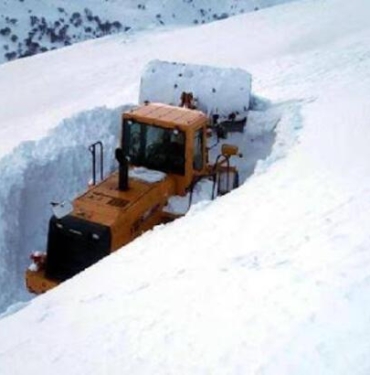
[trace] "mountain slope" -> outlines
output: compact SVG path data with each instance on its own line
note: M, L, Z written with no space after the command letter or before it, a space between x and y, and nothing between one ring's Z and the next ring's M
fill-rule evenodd
M12 60L16 58L29 56L39 53L70 45L80 41L97 38L118 32L131 33L143 29L167 26L200 24L215 21L239 14L282 3L293 0L244 0L240 1L230 0L215 1L193 0L175 0L170 1L158 0L154 1L140 0L107 0L103 2L92 0L88 0L81 3L69 0L22 0L18 1L0 0L0 62Z
M258 165L256 172L241 188L214 202L201 204L182 220L157 228L58 288L30 302L23 310L0 320L0 368L7 374L37 373L72 374L90 373L179 374L368 374L370 370L368 355L370 338L369 255L370 238L366 226L370 219L370 170L368 145L370 140L368 94L370 90L369 7L367 0L329 0L322 2L308 0L192 29L138 36L130 40L117 36L76 46L50 54L12 63L0 70L0 77L17 72L22 79L22 64L32 76L56 63L62 68L59 76L50 75L50 80L39 85L53 96L53 104L60 94L60 106L50 105L55 117L43 116L42 105L47 102L46 95L35 99L36 106L31 106L30 92L21 92L26 109L20 108L19 117L11 122L11 113L6 115L13 127L3 131L13 152L18 141L13 134L23 128L22 115L29 110L38 145L59 121L80 109L88 110L99 104L117 105L135 100L139 75L144 63L153 58L243 67L253 73L255 93L270 100L281 112L274 146L269 157ZM89 66L83 78L81 66ZM16 103L7 99L8 108Z

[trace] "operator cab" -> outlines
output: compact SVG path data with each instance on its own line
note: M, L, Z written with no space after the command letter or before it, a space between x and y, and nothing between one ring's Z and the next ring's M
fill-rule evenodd
M121 147L131 166L140 167L161 171L172 176L175 182L177 195L184 195L193 182L197 175L205 175L207 166L206 131L209 119L202 112L161 104L151 103L136 108L124 114L123 119Z
M144 166L147 168L180 175L185 175L185 133L178 129L170 129L161 127L154 125L150 125L127 119L124 123L123 149L133 165L140 166Z

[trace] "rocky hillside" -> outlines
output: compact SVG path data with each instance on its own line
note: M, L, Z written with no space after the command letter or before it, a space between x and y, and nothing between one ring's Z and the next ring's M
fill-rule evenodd
M148 28L179 25L201 24L210 22L277 4L293 0L174 0L170 1L162 0L107 0L103 1L89 0L78 2L71 0L0 0L0 63L70 45L77 42L120 32L128 33Z

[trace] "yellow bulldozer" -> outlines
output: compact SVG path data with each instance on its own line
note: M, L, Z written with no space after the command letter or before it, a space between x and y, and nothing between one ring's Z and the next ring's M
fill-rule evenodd
M94 182L85 193L76 198L68 212L54 214L50 219L46 254L36 253L32 255L33 262L25 276L27 288L33 293L39 294L45 292L77 274L109 254L119 249L156 225L176 219L181 214L170 212L166 208L170 199L175 196L188 197L190 202L193 189L201 181L205 179L212 183L212 196L223 194L238 186L238 171L230 162L231 157L240 156L237 146L227 144L223 144L219 155L211 165L208 158L208 144L209 118L201 111L164 104L146 103L124 113L122 117L122 130L120 144L115 153L118 164L118 170L98 183Z
M141 80L139 99L140 106L123 113L120 147L115 150L115 157L118 163L118 171L103 179L103 145L99 141L89 147L93 157L93 182L86 192L74 200L72 204L56 204L49 225L46 253L36 252L31 255L32 263L26 272L26 284L30 292L38 294L45 292L80 272L109 254L119 249L156 225L169 222L184 214L193 201L193 192L206 181L210 188L210 198L227 193L239 184L238 170L229 162L233 156L241 156L236 145L223 144L218 156L210 163L208 137L210 129L215 130L220 138L226 126L230 131L243 131L249 110L251 91L251 75L240 69L209 67L201 65L176 63L156 60L148 64ZM179 198L188 202L182 210L173 209L173 201ZM96 178L96 156L100 149L100 183Z

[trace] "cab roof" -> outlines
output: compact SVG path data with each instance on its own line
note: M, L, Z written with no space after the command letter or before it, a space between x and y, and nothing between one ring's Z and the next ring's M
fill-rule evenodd
M123 118L130 119L134 119L140 122L145 122L143 123L162 125L171 128L178 127L182 128L197 127L200 125L204 125L208 120L207 116L200 111L157 103L149 103L135 108L125 113Z

